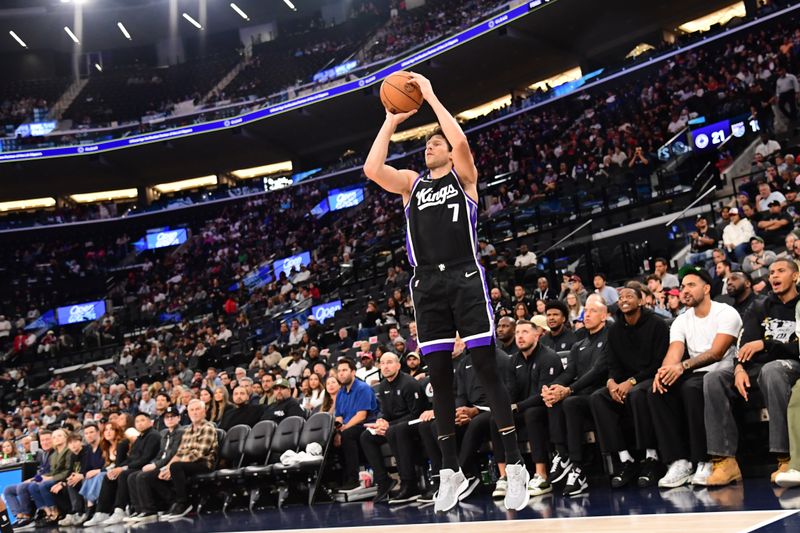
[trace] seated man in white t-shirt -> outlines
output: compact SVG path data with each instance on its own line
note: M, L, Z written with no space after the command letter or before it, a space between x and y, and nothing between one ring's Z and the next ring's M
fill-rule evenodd
M688 309L676 318L670 329L670 344L662 365L657 372L648 400L661 457L669 467L666 475L659 480L659 487L672 488L689 483L703 485L711 470L707 452L704 413L703 379L706 373L714 368L724 359L735 357L736 341L742 326L742 320L734 308L726 304L712 301L710 293L712 281L708 272L700 268L688 268L682 277L680 300Z

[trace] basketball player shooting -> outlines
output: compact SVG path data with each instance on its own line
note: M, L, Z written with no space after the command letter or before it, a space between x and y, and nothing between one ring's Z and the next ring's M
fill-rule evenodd
M529 501L528 485L529 475L520 455L509 396L498 376L496 365L494 319L489 299L484 271L477 258L478 175L467 139L457 122L435 95L429 80L412 72L407 80L418 87L424 100L432 107L440 126L426 139L425 154L426 171L419 173L411 170L394 168L385 163L390 139L399 125L417 111L393 114L387 111L385 120L370 150L363 170L367 177L389 192L401 195L405 209L407 253L415 272L409 284L417 322L419 346L426 360L434 393L433 403L438 440L442 455L439 490L435 498L435 511L449 512L463 496L469 484L458 463L455 430L455 399L453 391L453 368L451 355L457 332L469 350L476 373L488 396L489 406L506 450L508 487L504 502L507 509L522 510Z

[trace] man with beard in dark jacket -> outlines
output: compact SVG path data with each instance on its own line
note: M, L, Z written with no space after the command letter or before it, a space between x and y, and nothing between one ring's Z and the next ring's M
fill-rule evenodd
M578 340L576 333L572 331L567 323L568 317L568 311L565 303L560 300L550 300L546 302L546 316L549 332L539 340L543 345L557 352L565 351L569 351L574 343Z
M275 396L275 401L264 409L261 420L273 420L278 424L286 418L290 416L296 416L305 417L305 413L302 407L296 399L291 396L291 388L289 382L284 378L278 378L273 385L273 389Z
M547 418L541 417L537 426L528 426L530 432L549 430L550 439L556 450L549 472L549 481L554 484L566 479L563 495L574 496L588 489L587 476L583 470L585 458L583 452L584 428L587 420L591 420L590 395L603 387L608 376L607 352L608 348L606 322L608 310L601 296L592 293L587 299L584 314L584 323L587 336L572 346L565 371L556 378L552 385L542 390L542 395L547 411Z
M520 417L526 426L535 420L534 412L539 408L545 409L541 394L542 388L551 384L563 369L563 364L555 352L540 341L550 331L545 317L539 315L533 317L532 321L521 320L516 323L515 334L516 344L519 351L511 361L513 373L508 386L515 418ZM528 429L527 433L536 470L529 483L529 492L532 497L548 493L552 490L547 478L548 443L546 431L539 432ZM492 424L493 448L498 465L505 463L505 456L497 427ZM505 478L502 470L493 497L505 496Z
M252 428L261 418L264 408L260 405L253 405L249 403L249 397L245 386L237 386L233 392L233 408L227 408L220 422L219 427L227 432L233 427L240 424L246 425Z
M609 377L605 387L593 393L589 399L602 453L618 455L621 467L611 480L612 488L623 488L636 478L640 487L651 486L662 476L661 465L658 460L654 430L647 400L654 376L667 351L669 339L669 329L664 320L645 307L644 295L641 283L631 281L621 289L615 323L608 330L608 357ZM622 417L632 418L635 431L637 449L646 453L640 471L628 450L622 424Z

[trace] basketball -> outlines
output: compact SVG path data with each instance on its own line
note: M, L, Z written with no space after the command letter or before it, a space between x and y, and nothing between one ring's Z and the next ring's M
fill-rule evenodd
M405 71L399 71L388 76L383 82L380 89L380 98L385 108L392 114L403 113L419 109L423 101L422 93L417 85L409 82L411 74Z

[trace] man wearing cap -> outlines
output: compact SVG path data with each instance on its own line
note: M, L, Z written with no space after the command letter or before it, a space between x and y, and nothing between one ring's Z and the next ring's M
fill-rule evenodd
M722 236L723 245L729 252L734 254L738 262L741 262L748 253L750 240L755 234L754 229L749 219L743 218L739 208L734 207L730 211L730 223L724 228Z
M157 519L157 512L160 507L159 502L165 500L158 500L148 488L150 484L156 482L168 484L157 480L159 470L175 455L182 437L183 429L180 425L181 415L174 406L168 406L161 417L165 428L160 437L160 448L154 459L140 470L129 475L127 482L130 494L131 507L134 512L124 522L129 523L143 523L152 522ZM164 487L169 492L169 486Z
M318 343L323 332L321 327L318 322L316 317L312 313L307 317L308 325L306 329L306 334L308 334L311 343Z
M300 404L291 394L291 387L289 381L284 378L277 378L272 388L276 400L265 408L260 420L271 420L279 424L284 419L290 416L296 416L305 417L305 412Z
M761 214L757 223L757 231L763 238L767 246L777 247L782 245L786 236L793 228L793 221L791 216L782 210L782 203L776 199L768 201L768 211Z
M380 381L380 369L374 366L374 354L368 349L363 351L359 354L361 366L356 372L356 377L371 386L379 381Z
M608 359L609 373L606 387L594 392L589 399L601 449L604 453L617 455L621 466L611 480L612 488L621 488L636 480L640 487L652 486L661 475L652 421L647 403L648 392L652 386L652 378L666 355L669 338L669 329L663 320L646 307L641 284L637 282L629 282L621 289L615 323L608 330ZM632 419L637 449L645 452L645 460L639 468L629 452L622 422L623 417Z
M797 290L798 270L796 263L787 259L777 259L769 266L769 282L772 292L763 302L754 304L744 316L744 325L736 358L707 374L704 381L705 420L708 450L713 459L712 473L707 480L708 486L722 486L743 478L736 459L738 431L731 409L731 401L737 393L748 401L752 381L756 380L769 413L769 447L771 452L777 455L778 469L770 476L773 483L778 473L788 471L789 440L787 426L787 407L792 387L800 375L800 367L796 321L796 310L800 297Z
M521 419L528 428L536 417L532 418L536 407L544 407L541 392L543 387L550 385L563 369L561 360L554 350L542 341L550 330L547 318L537 314L531 321L523 320L517 321L515 329L515 341L519 352L511 359L512 373L509 389L515 420ZM536 474L530 479L529 490L532 497L550 492L552 489L547 479L548 443L546 431L537 432L528 430L528 434ZM505 452L495 423L491 425L493 448L497 463L505 468ZM493 497L505 497L506 482L503 467Z
M407 354L406 359L406 364L408 368L408 374L412 377L418 380L421 380L427 377L427 369L423 366L418 353L412 351Z
M703 484L712 470L707 453L704 417L703 384L706 373L715 369L723 359L734 359L736 343L743 322L735 310L727 304L711 301L711 278L704 269L690 267L683 270L681 298L687 306L687 311L675 319L670 328L670 344L661 366L656 373L648 402L662 459L668 466L668 472L657 482L660 488L674 488L688 483Z
M416 481L414 443L419 439L417 426L409 426L408 421L418 418L428 404L420 382L401 371L400 359L395 353L387 352L382 355L380 363L380 371L384 379L377 386L375 390L379 406L377 420L371 424L365 424L366 429L361 433L360 441L363 452L374 471L374 477L378 490L373 502L406 503L414 500L421 494ZM389 495L395 484L388 475L380 447L388 443L397 462L397 466L401 481L401 491L395 495Z
M261 418L264 410L262 406L250 404L250 399L246 387L242 385L238 385L234 390L232 395L233 407L226 408L218 427L228 432L233 427L240 424L246 425L252 428Z
M560 300L550 300L546 302L546 327L545 334L538 340L541 344L556 352L569 351L574 343L577 341L577 336L567 325L568 311L565 303Z
M680 289L673 288L666 291L667 299L667 309L674 318L686 310L685 309L680 299Z
M769 250L765 250L765 246L764 239L759 236L754 236L750 242L752 253L746 256L742 264L742 270L751 276L755 284L756 283L766 277L769 272L769 267L776 259L776 254Z
M686 260L688 264L702 264L706 261L711 258L712 252L717 246L720 239L719 234L715 228L709 227L708 221L705 215L699 214L696 220L696 231L690 233L691 243L691 248Z

